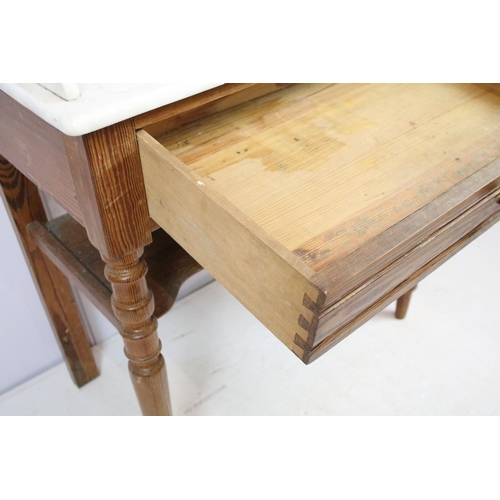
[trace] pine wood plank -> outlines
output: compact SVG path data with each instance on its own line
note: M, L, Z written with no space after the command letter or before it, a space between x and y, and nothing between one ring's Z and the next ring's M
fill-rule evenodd
M317 359L381 311L397 298L403 295L412 289L423 279L467 245L487 230L500 221L500 214L496 214L488 218L469 233L408 277L388 294L382 297L378 297L358 316L352 321L344 325L326 337L310 351L304 353L303 361L307 364L312 362Z
M430 236L434 232L452 221L500 187L500 159L497 159L456 185L431 203L426 205L375 237L345 257L338 260L325 267L313 277L313 282L321 289L325 290L325 308L337 302L364 283L368 277L376 274Z
M316 271L343 257L428 203L500 155L500 97L475 85L357 85L337 84L333 85L296 85L159 137L160 142L206 182L288 249L295 252Z
M350 332L381 303L398 297L410 289L405 283L413 276L412 287L424 274L419 272L431 261L435 269L447 251L499 211L495 192L500 186L500 96L478 85L319 85L298 84L153 137L143 130L138 135L151 216L306 363L321 345L334 345L334 339Z
M456 242L472 232L486 220L500 213L500 189L492 193L485 199L430 235L413 248L374 275L366 282L343 298L321 312L314 338L311 342L315 345L330 335L333 330L337 329L358 316L373 300L373 296L382 297L390 294L395 285L406 280L408 275L413 274Z
M288 85L271 83L265 84L226 84L148 112L134 118L135 128L140 129L144 128L149 134L154 136L187 124L199 119L212 115L240 104L283 88Z

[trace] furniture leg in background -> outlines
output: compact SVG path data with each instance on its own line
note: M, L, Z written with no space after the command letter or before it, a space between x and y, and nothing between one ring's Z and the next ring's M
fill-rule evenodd
M415 286L403 295L397 299L396 311L395 316L398 319L404 319L407 313L410 301L411 296L417 287Z
M157 332L157 321L153 314L154 308L154 298L146 283L147 264L142 257L144 247L152 241L150 221L139 153L133 120L129 120L80 137L64 137L65 145L76 190L78 202L81 208L89 240L99 251L106 264L105 274L112 287L112 306L116 317L121 323L120 333L124 340L126 356L129 360L129 371L143 415L171 415L171 408L165 363L161 351L161 345Z
M47 217L37 187L4 158L0 156L0 180L4 201L32 274L72 379L79 388L99 375L89 342L76 305L71 287L67 279L43 254L30 237L26 228L28 224L34 221L46 222Z

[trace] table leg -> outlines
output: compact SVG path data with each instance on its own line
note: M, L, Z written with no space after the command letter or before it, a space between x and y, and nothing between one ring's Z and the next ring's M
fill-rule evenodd
M4 201L9 213L43 303L70 374L76 385L81 387L99 375L85 330L82 324L70 285L66 278L43 254L30 237L26 227L31 222L35 221L46 222L47 218L37 187L6 160L0 156L0 180Z
M415 286L403 295L398 298L397 301L395 317L398 319L404 319L407 313L410 301L411 295L417 287Z
M105 275L113 287L112 304L115 315L122 325L120 332L124 340L125 353L129 360L129 371L143 415L171 415L171 409L165 363L161 352L161 345L157 332L157 321L153 314L154 308L153 296L146 283L147 266L142 257L144 247L152 241L151 228L138 145L133 120L128 120L81 137L65 137L65 144L78 198L90 242L97 248L106 264Z
M161 344L157 332L157 319L153 316L154 306L154 298L146 283L147 264L142 257L142 250L116 261L103 257L106 262L105 275L112 285L113 292L112 305L115 315L123 325L120 331L125 345L125 354L129 360L129 371L143 415L172 415L166 369L164 359L161 353Z

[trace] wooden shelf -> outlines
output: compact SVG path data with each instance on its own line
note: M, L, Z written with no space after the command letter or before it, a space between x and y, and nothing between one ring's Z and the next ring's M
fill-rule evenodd
M93 304L119 329L119 325L111 308L111 287L104 275L104 264L98 252L88 240L85 229L69 215L64 215L45 224L34 222L27 226L31 236L44 253ZM144 257L148 265L149 271L147 275L148 284L154 295L156 317L160 317L170 309L174 303L182 283L203 268L160 228L153 233L153 243L145 248Z

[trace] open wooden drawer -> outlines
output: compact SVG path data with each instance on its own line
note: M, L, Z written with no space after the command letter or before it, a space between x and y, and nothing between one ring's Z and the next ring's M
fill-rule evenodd
M414 85L297 84L171 131L151 135L143 129L138 136L151 217L236 297L306 364L320 355L414 285L500 218L500 95L479 85L432 84Z

